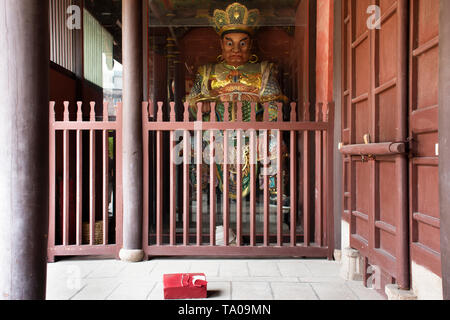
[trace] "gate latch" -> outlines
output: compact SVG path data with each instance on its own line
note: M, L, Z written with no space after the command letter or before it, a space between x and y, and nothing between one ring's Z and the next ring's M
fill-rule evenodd
M375 155L370 154L368 155L361 155L361 159L363 163L366 162L368 162L370 160L376 160L376 159ZM367 145L371 143L370 134L365 134L363 138L364 139L364 143Z

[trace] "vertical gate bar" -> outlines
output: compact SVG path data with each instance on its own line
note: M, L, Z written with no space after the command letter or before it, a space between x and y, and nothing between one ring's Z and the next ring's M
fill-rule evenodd
M290 232L291 246L295 247L297 242L296 239L296 234L297 222L296 224L297 216L297 166L296 168L297 161L297 150L296 146L297 142L297 132L291 129L290 134L290 204L291 208L290 217ZM296 103L291 103L291 114L290 116L291 122L297 122Z
M158 130L156 133L156 195L156 245L158 246L162 245L162 241L163 207L162 209L163 204L162 191L163 187L162 168L162 131ZM158 102L157 121L161 123L163 120L163 114L162 110L163 104L162 102Z
M76 133L76 189L76 244L81 246L82 242L82 130L77 130ZM77 106L77 122L80 123L82 122L82 103L78 101Z
M283 136L283 132L280 130L276 130L277 136L276 134L277 140L277 157L276 161L277 167L277 246L282 246L283 244L283 192L284 194L283 185L283 154L282 150ZM283 122L282 104L278 102L278 116L277 118L278 122Z
M156 156L156 214L156 245L162 245L162 189L163 185L162 176L162 133L159 129L156 133L156 149L157 147Z
M196 203L197 207L197 224L196 228L197 234L197 246L200 246L202 243L202 206L203 199L202 190L202 160L203 156L202 147L202 130L196 130L196 161L197 179L196 177L197 183L197 189L196 191L197 195L197 199ZM200 127L202 122L203 116L202 110L203 106L203 103L199 103L197 106L197 124L200 123Z
M189 160L191 150L190 149L190 134L188 130L184 130L183 137L183 242L184 246L189 246L189 211L190 207L189 194L189 166L190 158ZM189 104L185 103L184 121L189 123Z
M242 159L241 155L242 145L242 131L237 129L237 137L236 160L236 168L237 172L236 183L236 226L237 230L236 235L236 243L238 247L242 245Z
M224 242L224 246L228 246L229 238L229 177L229 141L228 130L224 130L224 146L223 151L224 149L223 159L224 163L223 164L223 222ZM230 122L229 108L229 104L225 102L224 122Z
M315 242L318 246L322 247L323 243L322 242L322 220L323 210L322 206L323 202L322 181L323 177L322 175L323 163L323 152L322 154L323 146L323 135L322 131L316 131L316 191L315 226ZM322 120L321 114L322 103L316 103L316 122L321 122Z
M175 140L175 136L174 131L170 131L170 189L170 244L171 246L175 245L176 241L176 174L175 155L174 150L176 145Z
M269 227L270 223L270 219L269 214L270 216L269 201L269 178L268 174L269 170L269 154L268 156L269 150L269 131L264 129L263 140L263 156L264 162L263 167L264 167L263 171L264 197L263 203L264 201L264 229L263 246L269 246L270 229ZM267 102L264 106L264 122L267 123L269 122L268 106Z
M170 192L170 245L173 246L176 244L176 173L175 150L176 145L175 138L175 132L170 130ZM176 122L175 103L171 101L170 106L170 122Z
M256 182L257 176L256 178L257 151L257 147L256 130L250 130L250 246L256 246ZM256 104L252 102L251 107L251 123L256 122Z
M303 147L304 151L303 154L303 188L304 192L303 197L303 212L304 234L304 246L308 247L310 244L310 238L311 240L310 231L310 192L312 191L310 187L310 178L309 174L310 168L310 163L309 159L311 150L310 151L311 146L309 140L310 135L308 131L304 131L303 136ZM310 121L310 103L305 103L304 115L305 121Z
M215 143L216 143L214 135L216 131L212 130L210 132L210 245L215 247L216 243L215 239L216 235L215 233L216 223L216 199L217 201L216 192L216 173L215 150ZM211 111L210 122L216 122L216 114L215 103L211 103Z
M242 152L243 148L242 141L242 130L237 129L236 135L237 133L236 158L236 170L237 174L236 181L236 226L237 230L236 235L236 244L239 248L242 244L242 161ZM242 123L243 118L242 115L242 102L237 102L237 122Z
M116 114L116 125L115 138L116 136L115 157L116 161L115 166L116 170L115 193L116 210L115 214L116 224L116 257L118 258L120 249L123 242L123 187L122 183L123 179L122 150L122 136L123 110L122 103L120 102L115 106ZM146 234L145 232L146 225L144 223L144 234L147 238L148 230ZM144 127L144 133L148 136L146 129ZM147 246L143 246L144 251ZM146 198L144 195L144 204ZM146 163L144 157L144 164ZM146 243L148 244L148 239ZM148 157L148 151L147 154Z
M327 153L327 166L326 170L327 182L326 186L327 192L327 201L326 205L327 211L327 229L328 255L328 259L332 261L334 254L335 241L334 236L334 166L333 162L334 156L334 134L335 112L335 104L332 102L328 102L327 105L326 121L328 122L327 137L327 148L325 152Z
M322 150L321 148L322 156L322 167L321 171L322 177L321 183L322 182L321 188L322 198L321 202L322 204L322 220L321 224L320 237L322 244L327 244L328 211L327 206L328 196L327 189L329 178L327 174L329 160L327 151L328 147L328 135L330 130L326 130L322 131ZM322 115L322 121L327 122L327 116L328 118L327 109L328 105L324 103L320 111ZM331 129L331 126L327 127Z
M65 246L69 245L69 189L70 188L69 179L69 130L64 128L63 133L63 245ZM67 123L69 122L69 112L68 108L70 103L66 101L64 103L64 122Z
M49 169L49 237L48 241L49 243L49 247L55 247L55 209L56 193L55 178L56 173L55 158L55 150L56 148L54 124L55 120L55 102L50 102L49 105Z
M149 244L149 156L150 158L149 149L149 108L152 109L151 103L147 102L142 102L143 141L143 204L143 246L144 252Z
M109 212L108 208L109 202L109 140L109 132L106 128L102 133L103 147L103 175L102 173L103 181L103 240L103 244L106 245L108 244L108 238L109 216ZM109 123L108 108L108 104L106 101L103 105L103 123Z
M89 134L90 132L89 138L90 142L89 163L89 181L90 185L89 192L89 205L90 211L89 209L90 223L90 245L94 245L95 241L95 181L95 130L90 129ZM91 109L90 116L90 125L94 124L95 120L95 103L91 101L90 105Z

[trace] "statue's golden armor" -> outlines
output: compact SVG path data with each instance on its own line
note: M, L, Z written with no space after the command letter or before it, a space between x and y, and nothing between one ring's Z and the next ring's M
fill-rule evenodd
M250 62L238 67L233 67L223 62L215 65L207 65L200 67L191 93L186 99L189 103L192 116L196 119L197 111L197 103L201 102L205 103L216 102L216 119L220 122L224 120L224 103L229 103L230 120L234 121L237 116L237 102L242 102L242 113L244 122L250 121L251 115L251 104L256 102L256 118L261 121L264 110L263 104L268 104L269 121L276 121L278 113L277 103L287 100L282 94L276 79L276 71L274 65L268 62L256 63ZM242 149L244 162L242 169L243 185L242 196L248 195L250 178L249 173L249 148L247 138ZM230 168L231 175L230 180L230 198L236 198L236 172L233 164ZM272 194L276 194L276 176L271 176L269 180L269 189ZM274 161L276 144L276 140L272 138L269 148L269 155ZM222 164L216 164L218 175L219 185L222 190ZM202 121L209 121L210 113L205 113Z

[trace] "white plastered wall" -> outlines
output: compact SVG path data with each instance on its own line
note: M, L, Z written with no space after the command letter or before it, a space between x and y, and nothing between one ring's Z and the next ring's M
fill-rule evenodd
M350 248L350 227L349 223L344 220L341 220L341 251L343 252L345 248ZM342 254L341 257L341 264L345 266L346 265L348 264L348 260L347 262L348 257L344 254Z
M412 289L417 296L418 300L443 300L442 279L431 271L413 261L412 262L411 267Z
M348 223L344 220L342 220L341 223L341 237L342 249L350 247L350 227Z

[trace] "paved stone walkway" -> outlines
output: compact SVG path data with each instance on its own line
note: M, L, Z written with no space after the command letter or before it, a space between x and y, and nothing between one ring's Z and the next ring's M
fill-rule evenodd
M163 299L162 277L165 273L201 272L206 274L208 282L208 299L231 300L383 300L382 296L373 290L364 288L361 282L345 281L339 277L339 263L322 260L257 260L243 259L239 260L217 259L158 259L135 264L130 264L115 260L76 258L70 258L48 265L47 299L52 300L159 300Z

